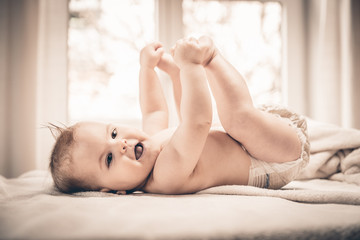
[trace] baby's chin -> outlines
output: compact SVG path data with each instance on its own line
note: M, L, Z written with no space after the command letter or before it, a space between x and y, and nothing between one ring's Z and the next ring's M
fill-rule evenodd
M154 142L150 141L145 141L143 142L144 150L143 155L144 159L140 158L139 160L141 160L145 161L150 165L153 167L155 163L157 158L161 151L161 147L156 145Z

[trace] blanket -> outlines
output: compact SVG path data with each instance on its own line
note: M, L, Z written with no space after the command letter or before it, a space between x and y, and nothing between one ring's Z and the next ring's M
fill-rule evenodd
M345 128L330 124L316 121L308 118L307 120L309 141L311 146L309 163L298 176L297 180L303 180L299 188L299 181L294 181L279 190L261 189L248 186L221 186L208 189L199 193L257 196L277 197L299 202L316 203L335 203L360 205L360 131L355 129ZM328 179L334 181L326 181L320 179Z
M254 196L273 197L285 199L292 201L305 203L328 204L339 204L360 205L360 186L355 185L342 182L326 180L324 179L312 179L314 180L293 181L279 190L265 189L248 186L239 186L233 185L214 187L198 192L201 194L218 194L231 195Z
M360 185L360 131L355 129L346 128L342 128L338 126L308 119L308 130L310 145L311 143L310 160L308 166L302 171L298 179L315 179L322 178L352 183Z

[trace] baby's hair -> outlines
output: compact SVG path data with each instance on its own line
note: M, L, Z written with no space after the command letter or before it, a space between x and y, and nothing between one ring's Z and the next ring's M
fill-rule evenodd
M62 124L64 126L59 126L49 122L46 126L50 131L56 141L53 148L51 153L49 166L53 180L55 185L61 192L68 193L72 193L85 190L85 186L81 186L84 184L81 180L74 177L73 172L71 168L72 162L73 164L72 153L73 147L75 143L74 134L75 126L68 127Z

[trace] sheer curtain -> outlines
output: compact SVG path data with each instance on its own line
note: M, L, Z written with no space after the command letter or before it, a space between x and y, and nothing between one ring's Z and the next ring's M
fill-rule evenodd
M50 122L61 122L66 123L67 109L67 91L66 87L67 79L66 61L67 57L66 47L67 43L67 0L48 1L44 0L0 0L0 148L0 174L7 177L16 177L27 171L35 169L47 169L49 154L53 140L48 131L41 129L41 125Z
M305 84L306 88L305 92L306 100L306 114L316 120L333 123L345 127L351 127L360 129L360 81L359 77L360 71L360 2L355 0L309 0L304 2L305 36L306 61L305 66L306 75Z

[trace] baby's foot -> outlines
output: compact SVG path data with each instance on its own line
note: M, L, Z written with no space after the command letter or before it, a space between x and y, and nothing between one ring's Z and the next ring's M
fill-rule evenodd
M217 54L217 50L211 38L207 36L203 36L199 38L199 44L201 48L203 48L204 53L203 66L206 67L214 58Z
M179 69L175 62L174 61L171 55L167 53L164 53L161 58L157 66L157 67L171 76L175 76L175 75L179 74Z

